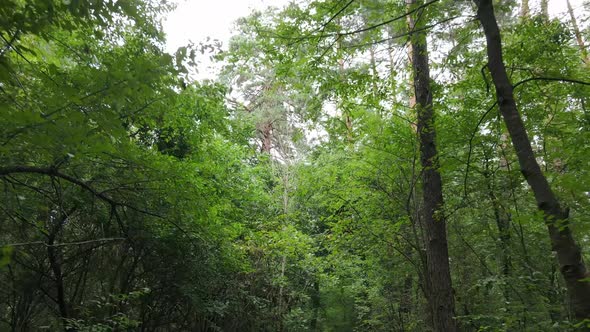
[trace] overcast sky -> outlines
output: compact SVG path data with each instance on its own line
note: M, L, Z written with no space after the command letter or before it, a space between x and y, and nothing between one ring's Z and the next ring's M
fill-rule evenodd
M208 37L221 40L225 45L229 39L234 21L241 17L247 16L253 9L263 9L270 6L281 7L289 2L289 0L176 0L178 6L175 11L169 14L164 24L164 29L167 35L167 51L173 51L181 46L186 45L189 40L197 43L204 40Z

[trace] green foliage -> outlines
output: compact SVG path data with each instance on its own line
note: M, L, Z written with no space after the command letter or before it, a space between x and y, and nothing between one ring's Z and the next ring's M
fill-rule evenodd
M405 46L408 41L406 7L398 1L308 1L255 13L238 21L238 32L219 58L225 65L218 82L192 82L190 75L198 56L194 45L183 46L173 56L164 52L160 18L172 6L163 1L6 1L0 7L0 112L4 124L0 128L0 330L38 330L115 331L128 330L229 331L427 331L431 329L421 212L421 176L414 110L409 107L413 91ZM467 331L555 331L584 330L586 322L572 322L565 287L546 236L546 226L522 177L504 125L498 115L480 34L471 20L469 2L448 1L429 3L419 16L429 33L437 141L444 187L446 219L457 319ZM515 20L513 0L499 7L506 63L535 153L560 200L570 209L571 226L583 247L588 247L589 121L587 110L590 77L568 22L535 17ZM259 143L268 138L269 151L257 152Z

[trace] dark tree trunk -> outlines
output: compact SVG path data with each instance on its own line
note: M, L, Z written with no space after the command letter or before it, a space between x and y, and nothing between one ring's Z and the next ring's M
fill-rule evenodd
M55 216L50 217L51 228L47 242L47 251L49 263L55 279L56 299L62 321L64 326L64 330L70 332L76 331L75 329L68 326L68 321L71 317L67 300L66 298L62 265L62 256L61 249L55 246L55 242L65 223L68 217L72 213L68 213L58 218ZM74 210L70 211L73 213Z
M64 323L65 329L67 331L71 331L71 329L67 327L67 319L69 319L69 312L68 307L66 302L64 286L62 270L59 255L56 248L54 247L52 242L50 242L47 249L50 266L55 278L55 284L57 296L56 297L60 315Z
M561 207L555 195L552 191L536 159L522 119L517 109L513 93L513 87L509 80L503 60L500 33L495 16L492 0L474 0L478 8L478 17L483 27L487 42L488 65L496 90L499 107L512 140L518 159L522 173L533 192L539 209L543 211L553 250L557 253L557 257L561 272L565 280L573 311L578 319L590 318L590 282L580 280L589 276L583 261L580 248L575 242L568 224L568 210Z
M428 287L430 294L428 298L432 314L433 327L434 331L449 332L457 331L457 325L454 319L454 300L450 273L446 229L446 224L442 210L443 206L442 182L439 170L437 150L435 142L434 112L432 102L426 36L424 30L411 34L413 75L416 100L417 122L417 131L419 136L422 172L423 202L423 223L427 261ZM415 5L417 1L411 0L408 4Z
M262 143L261 152L267 153L270 154L272 146L272 137L273 125L272 121L269 120L259 125L259 130L261 134L262 138Z

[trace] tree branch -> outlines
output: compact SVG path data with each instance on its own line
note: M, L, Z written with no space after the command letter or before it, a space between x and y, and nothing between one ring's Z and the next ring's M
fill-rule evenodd
M149 211L137 208L127 204L118 202L105 194L96 190L87 183L71 176L60 172L56 167L46 167L24 166L12 166L0 168L0 176L6 176L19 173L24 173L39 174L61 178L84 189L113 207L119 206L128 208L137 212L160 218L164 218L164 217Z
M39 245L43 245L47 247L60 247L72 245L81 245L100 242L123 241L127 238L101 238L99 239L89 240L83 241L51 244L43 241L38 241L19 243L12 243L0 245L0 247L15 247L22 246Z
M519 82L513 85L514 90L515 89L519 86L532 81L552 81L563 82L579 84L584 85L590 85L590 82L587 82L579 80L566 78L544 77L533 77L526 79Z

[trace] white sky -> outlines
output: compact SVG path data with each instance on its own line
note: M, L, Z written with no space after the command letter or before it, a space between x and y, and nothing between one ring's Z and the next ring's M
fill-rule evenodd
M232 34L234 23L237 19L247 16L255 9L261 10L270 6L281 7L287 4L290 0L172 0L178 4L176 9L168 15L164 23L164 30L167 36L166 51L173 54L178 48L186 45L191 41L197 44L205 41L207 37L220 40L225 48ZM193 78L200 79L214 79L219 66L214 67L206 54L199 59L198 72Z
M289 2L289 0L174 0L178 5L175 11L169 14L164 24L164 29L167 35L167 50L173 52L179 47L187 44L189 40L197 43L204 40L208 37L221 40L225 45L229 39L234 21L241 17L247 16L253 9L263 9L270 6L281 7Z
M567 7L566 0L549 0L549 11L552 16L559 17L562 21L569 20L569 15L567 12ZM573 9L577 16L578 20L580 20L579 13L580 15L584 0L570 0ZM540 0L529 0L533 8L539 7Z

